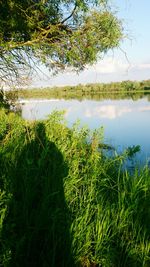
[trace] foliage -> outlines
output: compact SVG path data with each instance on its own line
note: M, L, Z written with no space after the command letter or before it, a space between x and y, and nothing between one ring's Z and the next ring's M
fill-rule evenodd
M22 89L17 92L16 92L20 98L57 98L62 99L60 98L70 99L74 98L81 99L96 99L94 100L110 98L112 99L116 99L120 98L121 99L128 98L128 97L133 99L134 100L140 98L144 95L148 95L150 91L150 80L141 81L141 82L133 81L114 82L106 84L102 83L101 83L82 85L82 84L75 86L54 87L52 88L27 89L28 90ZM8 99L9 97L9 92L8 94Z
M83 266L87 267L96 266L108 267L113 266L124 267L128 266L133 267L150 266L150 231L149 227L150 213L149 205L150 199L150 172L147 166L131 174L126 170L122 170L122 162L126 159L127 153L109 158L104 156L100 145L102 141L102 133L98 130L92 133L86 128L80 128L78 124L74 125L72 129L67 128L63 118L63 114L53 113L47 121L30 123L11 113L7 114L3 109L0 114L0 181L1 185L0 200L1 214L0 224L0 240L1 266L31 266L52 266ZM58 254L61 261L56 261Z
M18 95L16 91L10 91L6 92L5 90L1 89L0 90L0 108L2 108L2 107L8 110L8 111L12 109L16 110L17 112L17 103L16 103L18 99Z
M27 1L13 0L8 1L0 1L0 75L1 81L6 81L13 80L20 77L18 70L24 76L25 69L31 69L38 65L39 62L41 62L51 69L59 70L68 67L72 67L76 70L82 70L86 64L91 64L96 61L97 55L107 52L108 49L118 46L119 42L122 37L122 27L121 23L116 17L107 5L107 0L94 1L88 0L54 0L36 0L38 1L30 0Z
M5 93L1 88L0 93L0 108L4 107L5 108L10 108L9 104L5 97Z

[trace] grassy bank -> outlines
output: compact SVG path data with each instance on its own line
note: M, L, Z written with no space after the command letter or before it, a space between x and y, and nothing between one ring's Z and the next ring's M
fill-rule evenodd
M17 94L19 98L57 98L62 99L60 98L70 99L74 98L79 99L93 99L95 100L111 98L112 99L116 99L121 98L119 99L129 98L138 99L150 93L150 81L148 80L149 81L138 82L134 82L128 81L105 84L92 84L73 86L56 87L52 88L20 90L15 94Z
M79 266L90 267L94 266L111 267L150 267L150 230L149 226L150 216L150 172L147 166L131 174L126 170L122 171L121 167L127 155L115 156L111 159L104 156L99 144L102 142L102 132L98 130L92 133L86 128L80 129L76 123L71 130L67 128L62 115L53 113L47 121L30 123L22 120L19 116L12 113L6 114L5 110L1 110L0 117L0 183L1 187L0 198L0 266L24 266L62 267Z

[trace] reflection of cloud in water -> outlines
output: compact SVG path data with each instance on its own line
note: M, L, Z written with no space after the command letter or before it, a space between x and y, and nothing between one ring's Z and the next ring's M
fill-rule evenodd
M64 107L65 114L65 118L67 118L72 114L77 114L78 116L78 112L82 114L82 109L79 109L82 107L78 105L70 105L72 106Z
M120 106L108 105L103 105L103 106L92 108L94 109L86 109L85 113L85 117L89 117L90 118L94 116L102 118L114 119L118 117L120 117L124 114L127 113L132 112L132 109L130 107L124 106L125 107Z
M22 110L22 117L28 119L36 120L36 119L38 116L39 111L38 108L38 104L36 101L35 103L31 102L26 102L28 103L23 103Z
M67 120L74 120L74 121L79 118L84 120L84 118L97 118L113 120L117 118L133 112L135 113L146 112L150 112L150 107L149 103L145 106L142 102L142 106L139 102L132 103L122 102L116 103L114 100L114 103L106 102L108 103L102 102L99 105L97 102L87 101L80 102L76 101L68 101L56 100L56 101L52 99L52 100L45 101L41 100L40 102L38 101L32 101L32 100L25 102L24 103L22 107L22 116L27 119L40 119L47 118L48 115L55 110L59 110L64 111L64 115Z
M44 103L59 102L61 101L58 99L21 99L17 102L20 104L32 104L30 105L37 103L35 104Z
M143 112L146 111L150 111L150 106L147 106L139 108L139 111Z
M68 107L70 108L65 108L64 111L65 113L64 114L66 119L70 114L70 113L76 111L71 108L73 107Z

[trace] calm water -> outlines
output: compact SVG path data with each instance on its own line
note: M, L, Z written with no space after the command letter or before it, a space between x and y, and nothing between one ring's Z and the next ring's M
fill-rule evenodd
M22 106L22 117L29 120L34 120L47 118L48 115L54 110L66 110L65 117L70 127L77 119L80 119L81 125L86 125L92 129L98 128L102 126L104 127L105 142L111 144L116 147L118 151L123 149L129 146L137 145L141 145L141 153L139 157L150 160L150 103L146 97L136 101L130 100L107 100L99 101L85 100L81 101L75 100L53 100L55 99L47 100L25 100Z

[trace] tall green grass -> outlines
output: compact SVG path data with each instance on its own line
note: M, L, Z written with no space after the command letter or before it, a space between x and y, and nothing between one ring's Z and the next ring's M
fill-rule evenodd
M150 219L150 172L147 166L136 170L132 174L122 168L125 155L108 158L104 154L99 145L102 141L102 131L98 130L92 133L86 128L80 128L77 123L70 130L63 119L63 114L53 113L46 121L30 123L11 113L7 114L3 109L0 114L0 183L1 187L0 198L0 266L41 266L45 267L70 266L81 266L90 267L94 266L111 267L150 267L150 229L149 225Z

